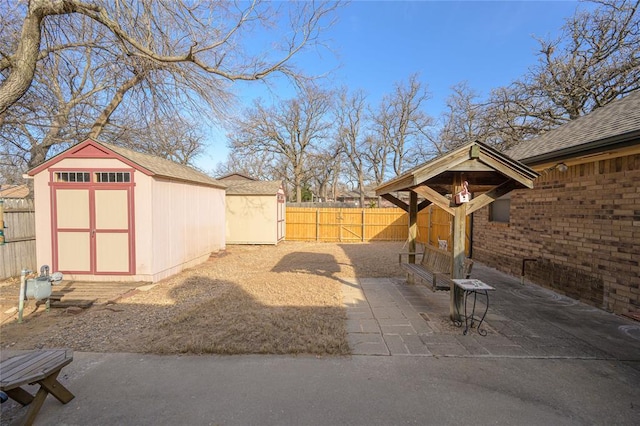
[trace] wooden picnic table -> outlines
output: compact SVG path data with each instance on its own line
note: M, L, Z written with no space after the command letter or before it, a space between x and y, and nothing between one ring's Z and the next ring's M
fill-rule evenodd
M24 425L32 425L48 394L52 395L62 403L66 404L73 399L74 395L57 380L58 375L63 367L70 363L73 359L73 351L69 349L50 349L48 350L34 351L12 357L0 363L0 391L4 392L11 398L24 406L29 405L29 409L23 421ZM35 397L22 387L28 384L36 384L40 385Z

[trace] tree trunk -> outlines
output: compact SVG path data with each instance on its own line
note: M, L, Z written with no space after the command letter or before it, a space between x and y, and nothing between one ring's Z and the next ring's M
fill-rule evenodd
M110 117L121 103L127 91L134 87L144 79L145 73L136 73L133 77L120 86L107 106L103 110L94 123L87 137L93 139L98 138L98 137L108 122Z
M31 169L43 163L46 159L50 146L45 144L36 144L31 147L30 152L30 158L28 162L28 169Z
M42 15L32 10L38 7L29 7L22 29L20 41L12 61L11 68L9 75L4 82L0 86L0 114L2 114L13 104L24 95L29 88L35 75L36 65L40 48Z
M363 208L365 207L365 201L364 182L364 178L361 169L359 170L358 171L358 184L360 203L360 207Z

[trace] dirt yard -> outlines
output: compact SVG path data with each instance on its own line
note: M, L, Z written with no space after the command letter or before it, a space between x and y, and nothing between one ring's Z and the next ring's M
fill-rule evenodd
M0 329L0 348L29 349L47 347L68 347L79 351L156 353L163 354L188 353L196 354L207 353L233 354L248 353L276 353L345 354L349 352L345 329L346 312L342 305L341 280L359 277L393 277L403 274L397 263L397 253L402 250L402 243L344 244L286 242L276 246L229 246L226 251L215 254L205 263L163 281L148 291L137 291L108 305L98 305L74 314L64 309L52 309L47 314L43 306L37 307L33 301L27 302L23 324L17 324L17 298L19 283L16 279L0 282L0 311L2 318Z

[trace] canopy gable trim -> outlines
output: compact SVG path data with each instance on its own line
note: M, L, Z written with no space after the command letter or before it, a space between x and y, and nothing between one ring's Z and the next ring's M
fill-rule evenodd
M476 141L468 144L443 156L436 158L405 173L381 185L376 188L376 195L380 196L391 192L412 190L422 184L447 172L476 174L481 173L496 173L513 180L522 188L533 188L533 182L539 174L523 164L508 157L494 149L480 142Z

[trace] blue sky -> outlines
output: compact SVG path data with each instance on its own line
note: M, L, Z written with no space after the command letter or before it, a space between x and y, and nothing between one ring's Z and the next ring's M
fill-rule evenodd
M558 37L564 20L573 15L577 7L586 7L574 1L356 1L339 10L337 23L324 34L323 38L333 51L319 48L306 52L295 61L307 74L318 75L331 72L325 85L335 88L345 85L353 90L362 89L368 94L369 104L376 105L384 94L391 91L395 82L406 81L411 74L417 73L432 97L426 106L426 112L437 118L443 111L452 86L464 80L484 97L493 88L506 85L524 74L528 68L535 64L538 44L534 37L543 38ZM276 101L274 91L286 98L294 93L281 78L274 83L275 90L267 91L261 83L237 85L241 109L243 105L249 105L256 96ZM206 171L212 170L217 163L225 160L228 153L223 133L214 130L208 152L195 164Z

